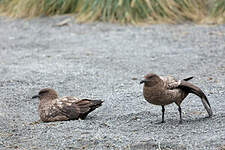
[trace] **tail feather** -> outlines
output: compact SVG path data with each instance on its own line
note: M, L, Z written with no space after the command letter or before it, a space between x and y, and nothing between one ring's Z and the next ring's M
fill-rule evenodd
M91 111L101 106L103 102L104 101L98 100L91 100L92 105L89 107L91 107Z
M206 96L201 89L194 85L184 80L183 80L179 86L182 89L188 92L188 93L192 93L200 97L203 104L210 118L213 114L213 113L209 102Z
M82 100L81 101L79 105L78 103L79 110L80 108L80 113L79 117L82 119L85 119L88 114L93 111L97 108L101 106L104 101L98 100L94 100L84 99Z
M101 100L90 100L93 104L94 105L100 105L104 102Z
M190 80L194 78L192 75L191 77L189 77L182 80L186 81Z

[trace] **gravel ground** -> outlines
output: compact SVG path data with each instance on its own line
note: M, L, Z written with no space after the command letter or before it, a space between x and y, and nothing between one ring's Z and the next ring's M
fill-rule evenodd
M82 24L77 24L70 22L66 26L54 26L70 16L58 16L49 18L40 18L29 20L12 20L0 17L0 139L0 149L48 149L52 150L59 149L125 149L129 150L144 149L225 149L225 41L225 25L209 26L187 24L181 25L156 25L140 27L115 25L102 23ZM142 86L139 82L145 74L151 72L161 75L172 75L179 79L191 76L195 77L191 82L199 86L207 95L215 115L211 118L205 118L207 114L199 98L190 94L182 104L184 124L179 124L179 116L176 104L166 105L165 124L158 124L161 120L161 107L152 105L146 102L142 95ZM50 87L56 90L60 96L76 96L81 98L104 99L103 106L90 113L86 120L81 120L35 124L39 117L37 112L38 100L30 98L41 89L46 87Z

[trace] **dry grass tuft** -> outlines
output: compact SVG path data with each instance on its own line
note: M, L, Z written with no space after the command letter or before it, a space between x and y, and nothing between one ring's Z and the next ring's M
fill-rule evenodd
M20 18L29 18L39 16L48 16L60 14L70 13L74 13L76 12L77 0L1 0L0 3L0 9L3 14L11 17Z
M160 22L167 23L180 23L187 20L197 22L207 15L207 4L205 0L141 0L143 1L137 0L94 0L96 1L90 0L86 0L82 6L81 10L78 14L77 20L80 22L93 21L99 20L109 22L130 23L134 24L145 23L162 23Z
M212 3L212 7L211 16L210 16L214 21L217 25L218 24L225 23L225 0L214 0L214 3Z
M105 22L117 23L126 24L141 24L164 23L171 23L173 24L188 21L196 23L219 22L224 22L225 18L225 0L0 0L0 10L2 14L13 17L19 18L23 17L28 18L38 16L49 16L59 14L72 13L76 14L76 20L79 22L91 22L99 20Z

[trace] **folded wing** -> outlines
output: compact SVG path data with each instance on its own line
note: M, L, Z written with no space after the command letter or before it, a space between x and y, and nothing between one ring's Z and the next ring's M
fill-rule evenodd
M57 104L57 108L61 111L61 113L71 120L77 119L82 118L80 119L85 119L88 114L97 108L100 107L103 101L99 100L92 100L86 99L78 100L77 98L69 97L65 97L59 102L55 104ZM66 99L68 100L65 100Z

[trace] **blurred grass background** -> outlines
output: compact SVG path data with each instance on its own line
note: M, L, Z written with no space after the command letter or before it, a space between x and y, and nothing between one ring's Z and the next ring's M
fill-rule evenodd
M77 22L88 22L99 21L115 23L128 24L133 24L137 25L142 24L165 23L173 23L171 24L187 22L202 23L225 23L225 0L0 0L0 14L16 18L28 18L40 16L49 16L63 14L71 14L75 16Z

